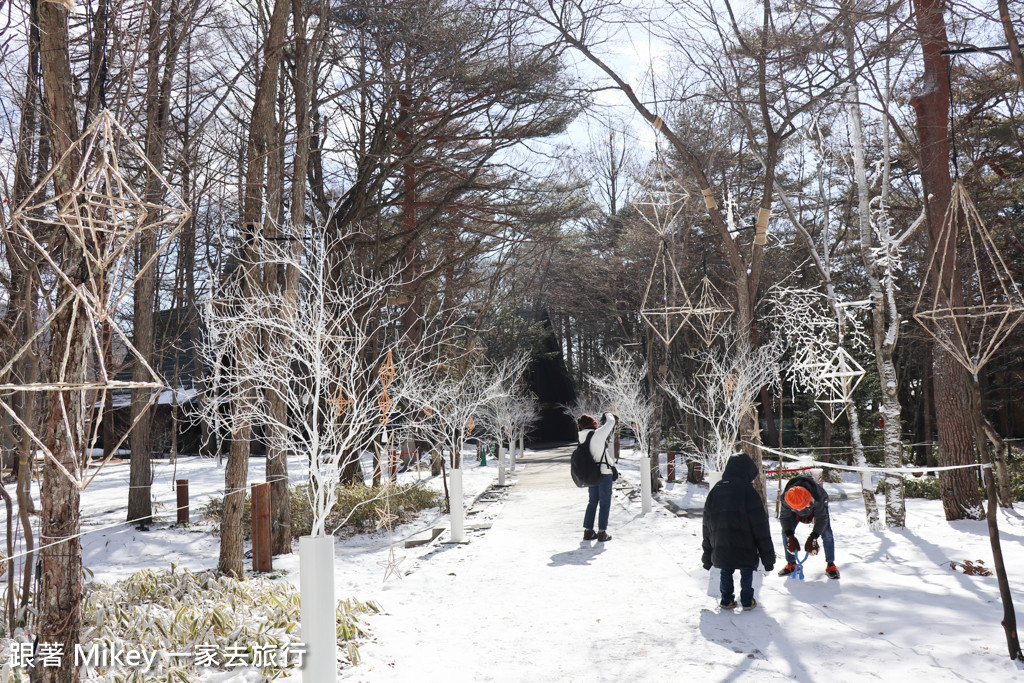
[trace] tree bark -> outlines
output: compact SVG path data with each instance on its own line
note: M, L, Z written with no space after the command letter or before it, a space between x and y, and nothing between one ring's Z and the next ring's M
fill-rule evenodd
M82 585L79 494L77 486L59 470L55 463L47 460L43 466L40 533L46 542L41 550L40 612L37 633L39 641L62 644L66 653L74 652L74 645L80 642ZM68 50L68 9L56 3L43 1L38 8L41 63L44 99L50 122L52 159L56 164L79 136L72 90L73 83ZM72 299L52 323L51 348L58 352L69 347L64 378L70 382L83 381L86 369L85 345L76 342L86 336L85 315L75 315L79 303L68 284L61 279L58 286L58 300ZM76 458L83 448L84 398L68 391L67 418L76 431L71 436L63 429L62 396L56 396L50 401L44 437L56 461L73 471L77 471ZM76 284L82 268L82 254L71 239L52 241L51 248L60 248L59 264ZM43 668L39 680L45 683L78 682L79 674L73 657L65 656L58 667ZM73 151L53 176L55 194L69 191L81 161L79 153Z
M949 171L948 111L950 102L948 58L940 53L948 44L943 12L945 7L945 0L914 0L913 5L921 38L924 66L922 92L909 100L916 113L916 124L920 146L920 165L922 181L926 196L927 225L932 249L938 240L943 220L950 201L952 183ZM966 370L941 345L932 343L935 410L938 433L940 465L968 465L974 462L973 428ZM968 468L940 472L940 489L946 519L981 519L983 512L975 472ZM959 282L952 280L953 270L946 268L951 281L940 286L959 288Z
M275 0L266 38L263 46L264 62L258 79L250 122L247 150L242 213L244 238L249 245L254 236L262 231L265 202L264 194L269 145L276 137L276 107L280 68L287 27L289 0ZM245 425L232 433L228 464L225 470L225 502L221 530L221 545L218 571L239 578L244 578L242 515L251 442L251 428ZM251 253L246 253L243 268L243 296L248 296L259 283L259 274L252 272ZM255 363L255 359L238 359L242 363Z

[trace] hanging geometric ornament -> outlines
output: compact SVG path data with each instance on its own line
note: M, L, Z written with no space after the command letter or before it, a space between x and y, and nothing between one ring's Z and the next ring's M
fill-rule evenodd
M666 241L662 239L641 305L640 314L653 330L662 340L666 346L670 345L686 322L692 308Z
M651 175L655 177L656 181L653 186L648 188L644 199L638 201L634 204L640 208L639 214L642 220L655 230L659 235L663 237L673 232L684 209L689 194L676 180L662 159L655 162Z
M816 404L830 422L835 423L845 410L855 390L865 374L865 370L848 353L843 347L839 346L832 357L824 364L818 377L820 390L820 394L815 400Z
M1024 317L1024 299L1003 260L999 248L987 230L963 183L958 179L953 187L951 199L912 315L931 336L975 376L1001 344Z
M117 307L192 214L138 146L107 110L103 110L12 215L12 222L53 273L46 274L67 284L64 299L53 302L53 309L28 340L0 367L0 406L41 453L82 491L121 446L146 410L141 411L116 444L106 444L109 454L105 460L92 457L101 432L102 410L110 392L144 389L150 391L145 409L154 404L165 384L118 326ZM71 458L63 462L52 453L47 442L19 417L14 404L40 393L50 397L59 417L52 428L63 432L62 441L75 446ZM63 348L51 347L48 379L27 385L18 381L17 362L37 350L33 347L53 337L53 324L67 316L72 327L84 327L84 338L66 338ZM126 164L134 178L141 174L158 183L168 203L159 204L143 200L121 171ZM143 369L145 380L120 381L106 359L114 358L113 348L123 349L123 365L134 364ZM134 272L134 246L147 233L156 233L154 254ZM57 244L66 238L74 253L65 263L57 263ZM56 174L72 178L69 189L57 195L54 190Z
M15 224L60 277L83 298L98 320L104 321L112 318L116 309L192 215L184 202L109 111L104 108L88 128L12 215ZM80 272L66 273L55 261L51 250L39 245L37 237L63 234L72 237L85 262ZM131 176L136 178L140 168L157 183L164 203L154 203L143 198L126 179L122 167L127 167ZM133 274L135 248L147 232L157 235L155 253ZM51 180L56 173L74 172L70 189L56 196L51 196ZM72 152L81 153L81 163L77 169L67 169Z
M692 307L688 319L688 324L706 345L710 345L716 339L728 322L733 312L733 308L721 293L705 275L689 298Z

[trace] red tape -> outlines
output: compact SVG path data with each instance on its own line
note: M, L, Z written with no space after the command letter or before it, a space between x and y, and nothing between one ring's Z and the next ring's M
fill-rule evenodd
M765 473L766 474L785 473L807 471L817 469L819 469L815 467L807 467L803 468L794 469L774 470L766 470Z

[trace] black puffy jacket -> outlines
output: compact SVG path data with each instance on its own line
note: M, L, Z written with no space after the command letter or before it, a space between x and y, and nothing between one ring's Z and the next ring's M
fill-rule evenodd
M784 534L788 536L794 534L797 522L808 523L814 525L809 537L816 538L820 537L829 521L829 497L827 491L811 477L804 475L799 475L789 481L783 491L783 497L779 520ZM795 486L800 486L806 489L812 496L812 502L806 509L795 511L785 500L785 493Z
M766 570L772 570L776 556L771 538L768 516L761 499L752 483L759 473L757 467L747 454L738 454L730 458L725 467L722 480L710 491L705 504L703 520L703 565L708 570L712 565L722 568L757 568L759 557Z

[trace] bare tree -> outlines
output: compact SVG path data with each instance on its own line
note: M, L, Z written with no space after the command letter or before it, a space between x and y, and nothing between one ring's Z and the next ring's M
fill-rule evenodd
M778 368L783 349L782 344L775 339L751 351L744 337L740 336L699 353L694 358L700 365L700 369L694 376L692 390L682 386L663 383L662 387L675 401L681 410L694 416L704 429L701 435L687 435L689 457L697 457L707 472L722 472L728 459L739 450L743 437L741 427L746 416L756 409L755 403L763 386L771 386L778 376ZM758 477L756 485L767 508L764 475Z

